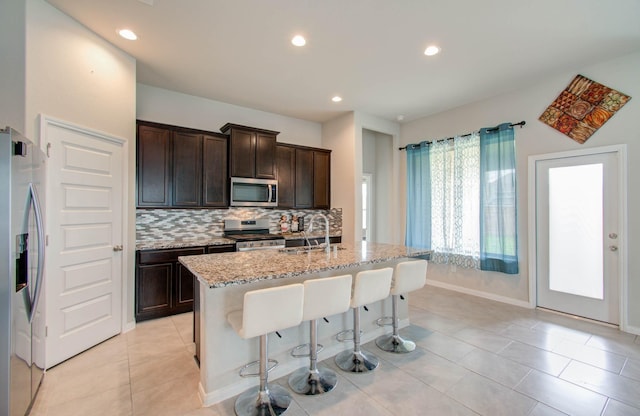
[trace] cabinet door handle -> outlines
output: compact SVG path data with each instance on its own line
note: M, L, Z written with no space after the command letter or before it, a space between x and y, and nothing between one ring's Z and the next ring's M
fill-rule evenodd
M118 252L123 250L123 246L121 245L117 245L113 246L113 252Z

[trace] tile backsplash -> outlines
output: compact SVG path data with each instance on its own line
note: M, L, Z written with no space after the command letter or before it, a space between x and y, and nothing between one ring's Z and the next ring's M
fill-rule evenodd
M221 237L223 233L223 219L240 219L269 218L270 228L270 233L280 233L280 227L279 222L282 215L287 215L290 221L293 214L305 218L305 230L308 229L311 216L316 213L324 213L329 219L330 235L341 235L342 229L342 208L336 208L325 210L287 210L252 208L231 208L227 209L136 209L136 237L137 241L183 238L198 238ZM314 231L324 232L324 221L318 221L314 226Z

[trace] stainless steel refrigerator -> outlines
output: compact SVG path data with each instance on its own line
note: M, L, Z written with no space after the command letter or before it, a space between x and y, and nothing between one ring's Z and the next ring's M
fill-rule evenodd
M43 207L45 183L45 155L36 145L9 127L0 130L0 377L0 415L15 416L29 414L44 374L44 329L43 300L45 240Z

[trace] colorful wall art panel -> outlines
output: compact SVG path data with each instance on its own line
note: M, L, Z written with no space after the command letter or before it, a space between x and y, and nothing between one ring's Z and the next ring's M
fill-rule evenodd
M545 123L579 143L583 143L602 126L621 108L629 101L631 97L578 74L567 87L540 116L539 120Z

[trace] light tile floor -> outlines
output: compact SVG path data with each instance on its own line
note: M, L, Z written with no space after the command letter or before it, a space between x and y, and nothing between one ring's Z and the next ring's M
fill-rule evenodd
M410 317L412 325L401 332L418 343L418 349L411 354L398 355L382 352L372 342L364 346L381 358L380 368L370 374L347 374L337 369L331 358L322 363L338 372L339 382L335 390L322 396L293 395L294 401L286 415L533 415L640 415L640 338L605 326L539 310L530 310L428 286L410 295ZM36 416L111 415L179 415L198 416L233 415L233 398L208 408L202 408L197 394L198 370L193 358L191 313L139 323L134 331L115 337L48 371L32 413ZM286 378L273 381L286 386Z

